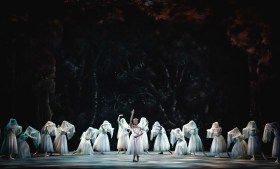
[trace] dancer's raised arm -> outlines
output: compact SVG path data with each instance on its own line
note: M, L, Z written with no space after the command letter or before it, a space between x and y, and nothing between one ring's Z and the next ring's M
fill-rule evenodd
M131 128L133 125L133 121L132 123L134 114L134 110L133 108L131 112L130 123L129 124Z

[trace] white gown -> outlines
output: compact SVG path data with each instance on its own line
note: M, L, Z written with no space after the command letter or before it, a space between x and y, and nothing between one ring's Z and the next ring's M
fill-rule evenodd
M75 126L72 124L66 121L63 121L60 127L56 129L56 136L54 142L54 147L55 151L61 154L61 155L68 154L68 145L67 140L71 139L75 132Z
M134 127L136 128L132 128L131 131L132 134L130 136L127 152L127 154L132 155L140 155L142 154L144 149L143 148L142 138L141 137L143 136L140 136L136 138L135 137L135 136L140 135L142 131L141 130L139 127Z
M267 123L265 126L263 136L263 141L264 143L271 142L272 136L274 136L273 142L272 153L272 157L276 157L280 156L280 127L279 123L275 122L271 122L273 123Z
M22 127L18 125L15 119L10 119L9 123L8 123L4 129L4 137L1 148L1 154L18 154L18 150L17 139L16 137L22 132Z
M231 153L231 158L235 159L240 158L245 158L247 155L247 144L244 139L244 134L243 136L237 127L232 130L228 132L228 148L231 143L234 143L234 147L233 145Z
M215 122L211 125L213 126L209 129L207 129L207 138L213 138L210 150L210 153L217 154L224 152L228 151L227 150L227 147L226 142L223 136L222 135L222 128L220 127L219 126L218 122Z
M203 151L203 146L200 136L198 134L198 129L195 122L192 119L188 124L184 125L182 131L185 137L189 138L188 153L193 153L201 151Z
M176 145L174 153L176 155L186 155L188 152L188 146L186 141L182 132L179 128L175 128L177 129L172 129L170 135L170 142L173 147L176 143Z
M154 144L154 146L153 151L164 152L169 151L170 149L170 144L167 136L166 133L165 129L161 126L160 126L159 122L155 122L151 131L150 140L152 140L155 136L156 138Z
M54 152L52 138L51 140L51 136L55 136L55 133L56 127L55 123L54 123L50 121L48 121L44 126L41 131L41 150L44 152Z
M93 155L93 149L92 145L94 142L96 138L99 131L97 129L90 127L89 127L85 133L84 131L80 139L81 140L79 145L76 151L76 153L89 155Z
M252 155L260 154L261 152L261 142L258 134L258 130L255 122L254 121L250 121L247 125L246 128L243 128L242 132L246 140L247 138L248 140L248 144L247 155L254 156Z
M17 138L18 150L17 158L30 158L31 156L29 144L26 141L26 139L31 138L33 141L34 147L35 145L36 150L38 150L39 145L41 141L41 136L39 131L35 129L30 126L28 126L24 133L23 133ZM30 136L32 137L29 137Z
M130 127L129 126L125 120L124 118L121 118L119 122L118 121L119 125L117 136L118 141L117 144L117 149L119 150L124 149L122 150L127 150L128 146L129 138L129 132L127 131Z
M138 125L138 127L140 127L143 133L142 135L142 139L143 147L144 151L148 151L149 149L149 143L148 136L147 134L149 130L148 125L148 121L145 117L141 117L140 121Z
M111 136L112 139L114 129L108 121L104 121L102 125L101 125L99 129L99 133L96 140L95 141L93 147L94 150L101 152L109 152L110 150L110 144L109 140L108 135L107 133L109 132Z

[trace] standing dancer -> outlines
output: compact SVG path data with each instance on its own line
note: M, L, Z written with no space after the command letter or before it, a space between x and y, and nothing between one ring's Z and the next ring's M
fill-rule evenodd
M251 160L255 160L255 155L257 154L261 154L264 159L266 160L266 158L261 150L261 141L258 134L259 134L259 131L256 125L255 121L249 121L249 122L246 127L247 128L243 128L242 132L246 140L247 138L248 140L248 145L247 154L248 156L252 156Z
M109 123L106 119L101 126L100 126L97 138L94 143L93 148L93 149L99 151L102 155L105 152L110 152L110 144L109 140L108 135L107 133L109 132L111 136L112 139L113 135L114 127L113 129L111 123Z
M235 159L240 158L245 158L247 155L247 148L248 146L244 139L244 136L236 126L235 128L228 132L227 140L228 148L230 147L231 143L235 143L234 144L232 148L231 154L231 158Z
M142 137L143 147L144 151L147 153L148 153L149 147L149 145L147 133L149 130L148 125L148 121L145 117L141 117L140 121L138 125L138 127L140 127L143 133Z
M129 133L128 131L130 128L125 119L126 118L119 118L124 115L120 114L118 117L117 121L119 125L118 129L117 138L118 140L117 145L118 153L122 150L124 150L123 154L125 154L126 149L127 151L129 138Z
M184 135L181 130L180 128L175 128L177 129L172 129L170 135L170 140L172 147L176 144L175 151L174 155L186 155L187 153L187 143L185 139Z
M184 125L182 131L185 137L187 137L189 139L188 152L195 156L195 153L201 151L203 151L203 145L200 136L198 134L198 129L196 124L192 119L188 124Z
M44 153L45 151L45 157L48 156L49 156L48 153L49 151L51 156L53 152L54 152L52 138L51 140L51 136L55 136L56 125L52 121L48 121L41 130L41 149Z
M223 136L222 135L222 128L220 127L218 122L215 122L211 125L213 126L209 129L207 129L207 138L213 138L210 150L210 153L212 153L216 156L214 157L220 157L220 153L226 152L227 151L227 147L226 142Z
M272 153L272 157L276 157L276 161L274 162L279 163L280 161L279 162L280 150L280 126L279 122L273 122L271 123L267 123L265 126L263 136L263 141L264 143L271 142L272 136L274 136L273 142Z
M92 144L94 144L96 138L98 133L99 133L99 130L95 128L90 127L84 132L83 133L81 137L80 136L80 140L81 140L77 149L78 150L75 150L73 154L77 154L75 153L81 154L92 155L94 154Z
M142 132L140 127L138 127L138 120L137 118L133 118L134 114L134 108L131 113L130 121L129 126L130 124L130 129L132 134L130 136L128 147L127 154L133 155L133 162L138 162L139 160L139 155L143 153L143 149L142 136L143 132Z
M153 127L151 131L150 140L152 140L155 136L156 138L154 144L154 151L159 151L159 154L164 154L162 153L166 151L170 152L171 155L173 153L170 150L170 144L167 136L164 127L163 128L157 120L153 125Z
M16 119L11 118L8 123L4 129L4 139L2 145L0 153L1 152L3 154L9 155L9 159L13 160L14 158L12 157L13 155L18 154L18 150L17 139L16 137L22 132L22 127L18 125Z

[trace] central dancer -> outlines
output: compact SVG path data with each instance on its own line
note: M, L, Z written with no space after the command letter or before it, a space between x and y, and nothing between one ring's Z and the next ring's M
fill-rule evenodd
M129 124L130 126L131 133L129 141L128 146L127 154L133 154L133 162L138 162L139 160L139 155L143 153L144 149L143 148L142 138L141 138L143 133L140 127L138 127L138 120L137 118L133 118L134 114L134 108L131 113L130 122Z

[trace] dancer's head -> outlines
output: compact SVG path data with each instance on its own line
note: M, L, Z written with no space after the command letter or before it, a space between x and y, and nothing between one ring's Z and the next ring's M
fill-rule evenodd
M133 124L136 125L138 125L138 118L134 118L133 120Z

